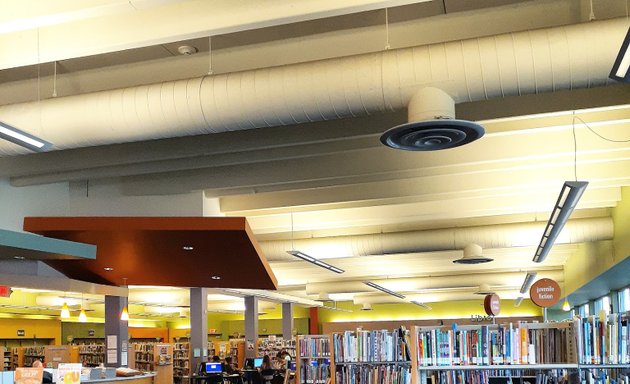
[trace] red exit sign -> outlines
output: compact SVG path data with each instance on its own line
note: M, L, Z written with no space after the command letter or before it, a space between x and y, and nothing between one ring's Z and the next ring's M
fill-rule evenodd
M10 296L12 292L11 288L7 286L0 285L0 297L10 297Z

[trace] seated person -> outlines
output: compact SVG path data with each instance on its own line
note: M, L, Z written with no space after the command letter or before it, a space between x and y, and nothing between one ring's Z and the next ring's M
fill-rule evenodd
M238 374L238 370L237 370L235 365L232 361L232 357L228 355L225 359L225 361L222 366L224 372L231 375L232 374Z
M42 383L53 383L52 376L53 375L49 372L44 370L43 373ZM43 370L43 365L41 361L37 359L33 361L32 366L34 368L42 368Z
M216 355L214 355L211 360L211 362L220 362L220 357Z

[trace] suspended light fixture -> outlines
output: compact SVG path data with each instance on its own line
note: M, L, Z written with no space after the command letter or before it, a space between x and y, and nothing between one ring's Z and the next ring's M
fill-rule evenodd
M564 302L562 306L562 310L566 312L570 311L571 309L571 307L568 301L568 298L565 298Z
M533 261L538 263L542 262L546 258L554 243L570 216L589 183L585 181L566 181L563 186L552 212L542 237L535 254Z
M528 272L526 276L519 292L524 295L529 289L534 280L537 275L537 272Z
M126 305L125 305L122 310L120 317L120 320L123 321L128 321L129 319L128 309Z
M518 296L514 303L515 308L516 307L519 307L521 305L523 298L523 296Z
M78 317L79 322L81 322L83 323L87 322L87 317L84 309L83 302L83 294L81 294L81 308L80 313Z
M52 144L28 133L21 130L1 121L0 122L0 138L6 140L35 152L44 152L51 148Z
M430 310L433 308L428 305L422 302L414 300L413 300L410 302L418 306L419 306L428 310Z
M374 283L369 281L365 281L364 284L368 286L381 291L388 294L396 297L400 299L405 299L405 296L399 293L390 290L386 288Z
M315 258L300 251L293 250L291 251L287 251L288 254L294 256L328 270L340 274L346 272L342 269L334 266Z
M629 28L616 59L609 75L610 79L616 80L622 82L630 83L630 28Z
M66 319L70 318L70 314L68 305L66 301L64 301L62 307L60 315L60 318L65 319Z

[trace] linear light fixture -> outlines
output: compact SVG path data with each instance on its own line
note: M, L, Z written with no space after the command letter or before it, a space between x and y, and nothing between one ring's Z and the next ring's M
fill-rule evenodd
M515 307L519 307L521 305L523 298L523 296L520 296L515 300L514 305Z
M586 181L566 181L563 186L557 201L554 207L534 256L533 261L539 263L545 259L552 247L557 237L560 233L584 192L588 184Z
M613 66L609 76L611 79L616 80L622 82L630 83L630 28L629 28Z
M520 294L525 294L529 289L534 280L538 273L534 272L528 272L520 289Z
M365 281L364 284L373 288L379 290L383 292L399 298L401 299L405 299L405 296L399 293L390 290L386 288L374 283L369 281Z
M424 303L414 300L412 300L411 303L412 303L419 306L429 310L430 310L433 308L428 305Z
M1 138L28 149L37 152L44 152L51 148L52 144L28 133L21 130L1 121L0 122L0 138Z
M300 251L294 250L290 251L287 251L287 253L306 261L336 273L340 274L345 272L344 270L324 262Z

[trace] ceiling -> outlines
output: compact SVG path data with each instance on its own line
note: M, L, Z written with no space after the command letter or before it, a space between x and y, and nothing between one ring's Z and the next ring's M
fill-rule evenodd
M14 0L0 18L0 49L13 54L0 56L0 119L55 143L57 151L31 155L10 144L0 144L0 174L17 187L63 182L114 185L122 196L166 196L203 190L203 200L217 202L221 215L246 217L278 281L279 292L304 299L330 299L398 303L398 299L368 288L361 282L371 280L423 302L472 299L480 281L486 281L504 298L515 298L528 269L563 282L563 268L582 242L612 239L610 212L621 199L621 188L630 185L630 88L606 79L627 27L628 0L343 1L270 2L263 8L259 2L146 0L130 1L62 1L42 7ZM420 85L440 86L456 100L456 118L476 121L486 129L484 138L463 147L435 152L404 152L383 147L378 138L386 130L407 121L406 104ZM531 263L534 251L563 181L578 178L591 182L569 225L544 264ZM453 264L467 242L478 242L494 262L464 267ZM298 248L347 271L338 275L285 254ZM505 52L507 40L533 48L488 60L484 52ZM555 37L576 36L569 55ZM179 46L192 45L198 53L181 56ZM461 54L462 62L441 61ZM410 65L407 59L426 63Z

